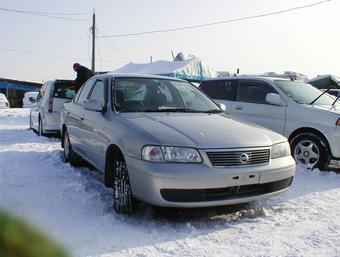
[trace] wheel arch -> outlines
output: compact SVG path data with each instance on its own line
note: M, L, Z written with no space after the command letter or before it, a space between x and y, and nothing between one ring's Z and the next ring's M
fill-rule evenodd
M319 130L313 128L307 127L303 127L305 128L300 128L296 130L292 133L290 135L288 138L288 140L291 144L291 142L296 136L301 134L304 133L309 133L314 134L320 138L326 145L326 146L330 152L331 151L328 140L327 139Z
M113 175L114 177L113 170L113 165L114 165L112 161L114 156L121 153L122 154L121 150L120 149L117 145L110 145L106 151L105 164L104 183L106 187L112 188L113 186Z

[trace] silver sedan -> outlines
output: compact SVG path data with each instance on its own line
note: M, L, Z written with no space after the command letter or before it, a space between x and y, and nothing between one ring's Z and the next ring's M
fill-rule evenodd
M172 207L204 207L242 203L272 197L288 190L295 174L295 162L290 153L290 148L286 138L270 130L232 118L223 111L223 105L219 106L193 85L186 81L169 77L145 75L119 74L108 73L95 76L86 82L71 102L65 103L61 112L60 130L65 161L77 166L83 158L104 174L106 187L113 187L114 210L118 213L132 213L135 199L157 206Z

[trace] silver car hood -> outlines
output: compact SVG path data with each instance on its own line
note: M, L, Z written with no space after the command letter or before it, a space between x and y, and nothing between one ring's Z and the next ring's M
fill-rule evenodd
M161 145L192 146L203 148L211 148L256 147L269 146L275 143L282 142L286 139L277 133L256 125L238 121L225 114L216 114L192 113L188 114L184 113L121 113L120 116L144 130L148 132L158 140Z

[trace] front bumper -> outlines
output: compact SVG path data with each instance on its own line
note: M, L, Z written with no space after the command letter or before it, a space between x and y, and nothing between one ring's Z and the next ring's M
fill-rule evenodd
M284 192L289 189L295 174L296 165L294 160L291 156L270 160L269 164L261 165L255 165L244 167L223 167L216 168L206 163L198 164L166 163L153 163L140 160L125 156L130 178L133 196L138 199L152 205L168 207L205 207L223 205L236 204L269 198Z

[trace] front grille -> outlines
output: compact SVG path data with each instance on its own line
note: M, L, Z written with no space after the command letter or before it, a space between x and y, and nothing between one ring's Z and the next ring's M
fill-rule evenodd
M278 181L262 184L247 185L222 188L210 189L161 189L160 192L164 200L171 202L202 202L222 200L229 200L257 196L275 192L288 188L291 184L294 178L292 177L286 179Z
M219 167L232 166L250 165L259 164L264 164L269 162L270 153L270 149L259 149L261 150L227 151L221 151L207 152L207 154L213 166Z

